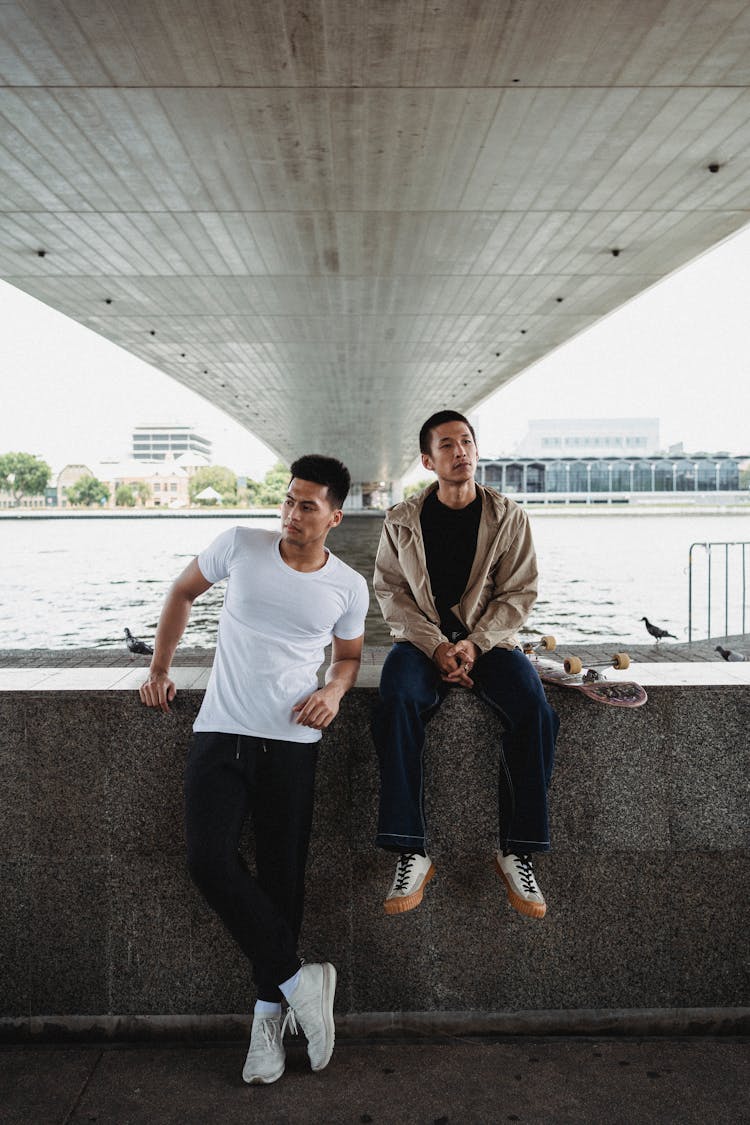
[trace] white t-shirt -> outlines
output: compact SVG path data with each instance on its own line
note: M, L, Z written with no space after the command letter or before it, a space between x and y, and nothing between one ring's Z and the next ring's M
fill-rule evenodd
M296 723L292 707L317 689L317 671L324 659L324 650L334 635L346 641L362 636L369 598L365 579L330 552L321 570L299 573L284 562L279 551L281 535L272 531L238 526L222 533L198 556L198 567L207 581L215 583L229 577L219 621L216 652L209 683L193 730L249 735L304 743L319 741L322 732Z

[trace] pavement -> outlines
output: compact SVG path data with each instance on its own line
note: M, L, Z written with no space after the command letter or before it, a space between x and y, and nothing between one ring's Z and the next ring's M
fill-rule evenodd
M437 1042L409 1043L344 1041L338 1044L329 1068L313 1075L301 1044L287 1046L287 1069L282 1079L272 1086L246 1086L241 1079L246 1043L160 1045L26 1045L0 1047L0 1121L5 1125L245 1125L489 1125L508 1122L583 1125L694 1125L736 1125L750 1121L750 1040L734 1038L512 1038L506 1039L460 1038Z

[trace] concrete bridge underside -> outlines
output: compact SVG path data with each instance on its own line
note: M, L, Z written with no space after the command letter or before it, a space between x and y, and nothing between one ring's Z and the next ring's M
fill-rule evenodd
M98 0L9 0L0 4L3 47L0 96L0 276L130 351L205 396L287 458L304 449L338 453L359 481L393 480L415 459L415 430L428 411L446 406L467 411L543 355L747 223L750 216L750 6L745 0L560 0L554 3L513 0L257 0Z

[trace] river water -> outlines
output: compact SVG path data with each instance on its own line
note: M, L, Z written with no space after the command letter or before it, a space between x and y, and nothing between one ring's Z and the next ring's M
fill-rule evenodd
M124 626L143 638L153 637L160 609L171 580L208 541L242 519L235 516L215 518L0 520L0 648L121 647ZM564 641L648 642L641 616L645 615L686 641L688 620L688 555L691 542L750 541L750 514L623 514L535 512L530 512L539 561L541 591L527 626L530 633L553 633ZM379 517L349 516L328 538L330 548L371 580L374 556L381 525ZM212 647L223 593L220 584L196 602L183 643ZM697 600L693 639L706 636L705 551L699 551L693 569ZM730 563L729 634L742 632L739 565ZM367 643L386 644L388 636L373 597L367 624ZM714 604L720 606L721 618L712 633L724 633L724 558L715 568ZM277 516L248 520L250 527L277 527ZM750 629L750 607L746 608L746 627ZM750 547L747 554L750 585Z

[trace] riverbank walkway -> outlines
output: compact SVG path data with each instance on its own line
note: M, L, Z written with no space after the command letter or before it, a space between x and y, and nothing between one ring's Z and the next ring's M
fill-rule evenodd
M716 649L717 645L745 655L750 662L750 634L741 634L687 643L664 642L647 644L633 644L620 642L589 644L582 642L558 642L559 653L575 653L585 665L606 659L619 649L625 649L635 663L691 663L724 662ZM0 649L0 668L111 668L148 666L149 657L130 657L123 640L122 647L94 648L88 647L64 649ZM180 646L175 654L172 666L211 667L215 649ZM374 645L366 647L363 665L381 665L390 646Z
M287 1069L282 1079L272 1086L245 1086L240 1076L246 1048L245 1043L198 1043L175 1045L45 1045L0 1047L0 1101L4 1125L324 1125L489 1125L516 1121L525 1125L669 1125L737 1125L748 1120L747 1095L750 1055L747 1038L538 1038L517 1037L500 1040L462 1038L416 1043L339 1041L328 1069L312 1075L301 1044L287 1045Z

